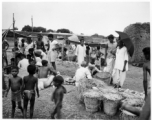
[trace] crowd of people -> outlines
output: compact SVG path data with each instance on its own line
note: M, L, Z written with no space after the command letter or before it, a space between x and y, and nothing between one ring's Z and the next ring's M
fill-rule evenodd
M14 118L15 109L16 105L16 102L18 102L18 107L23 114L24 118L27 118L27 105L30 100L30 118L32 118L34 109L35 97L35 87L36 89L37 95L39 98L38 79L44 78L48 78L48 76L52 74L55 76L49 86L53 84L56 88L52 96L52 101L54 101L56 106L51 116L52 120L57 113L57 118L61 117L60 113L62 106L62 102L65 92L66 94L66 89L62 85L64 81L63 77L57 72L56 63L57 58L64 60L69 60L74 61L78 63L79 67L76 71L73 79L77 88L78 93L80 90L80 80L85 78L92 79L96 73L101 72L108 72L111 76L111 80L110 84L114 86L115 88L119 88L123 87L124 82L126 78L126 73L128 70L128 66L129 56L127 48L123 42L120 37L115 41L113 35L109 35L108 38L109 41L105 44L101 44L94 47L89 46L91 45L86 44L83 37L80 38L80 44L76 45L72 44L67 40L67 41L63 48L63 51L58 42L58 41L53 39L53 35L48 35L48 40L46 44L42 40L42 35L38 34L38 41L34 42L28 37L27 42L23 39L15 42L15 46L12 50L11 67L11 72L12 76L9 79L9 85L5 93L6 97L11 87L12 94L11 92L12 108L12 118ZM143 66L144 78L144 82L143 82L145 94L145 99L149 99L150 91L150 87L150 83L147 83L147 73L151 74L150 73L150 48L144 48L143 52L147 61ZM6 55L6 50L10 46L4 39L3 44L3 50L4 54L3 56L8 63ZM22 109L21 102L22 97L23 98L24 106ZM73 55L73 59L69 59L69 54ZM127 109L129 107L125 107L123 104L122 107ZM146 102L145 106L150 103ZM63 53L63 55L59 54Z

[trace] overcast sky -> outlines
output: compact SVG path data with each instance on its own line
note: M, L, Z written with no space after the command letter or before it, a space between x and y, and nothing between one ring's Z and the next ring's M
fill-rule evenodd
M115 30L119 31L123 31L125 27L126 27L131 24L138 22L150 22L150 3L148 2L6 2L8 3L4 2L2 4L2 28L4 29L8 29L12 23L13 12L14 13L15 21L15 25L20 31L24 26L25 25L31 25L31 16L33 16L33 20L34 26L38 27L39 26L45 27L47 29L51 29L56 30L62 28L66 28L73 32L74 33L78 34L83 33L86 35L91 35L96 33L102 35L106 36L110 34L114 34L116 36Z

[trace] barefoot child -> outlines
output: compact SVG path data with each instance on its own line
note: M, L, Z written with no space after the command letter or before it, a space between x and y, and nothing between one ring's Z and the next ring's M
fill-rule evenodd
M53 83L56 88L52 95L52 102L53 100L55 104L55 108L52 114L51 115L51 119L55 119L55 114L57 119L61 118L61 114L62 102L65 92L66 94L66 90L62 85L62 84L64 81L62 77L60 76L56 76L55 78L54 76Z
M24 106L24 118L27 118L27 108L29 100L30 102L30 118L34 117L33 116L34 107L35 101L35 89L36 87L37 96L39 97L38 83L38 79L37 78L33 76L35 74L36 68L34 65L29 65L27 69L29 74L29 75L24 77L23 80L23 90Z
M16 101L18 103L18 107L21 111L23 114L23 109L21 105L21 92L22 82L22 78L18 76L18 68L17 67L13 67L11 71L12 75L9 79L9 86L7 90L6 96L6 98L9 91L10 87L12 92L11 94L12 108L12 113L11 117L14 118L15 111L16 105Z

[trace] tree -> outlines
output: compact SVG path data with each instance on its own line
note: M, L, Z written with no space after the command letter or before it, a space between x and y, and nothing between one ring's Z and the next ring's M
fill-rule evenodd
M45 32L55 32L51 29L49 29Z
M33 32L46 32L46 28L40 27L33 27Z
M46 32L46 28L40 27L33 27L33 32ZM22 29L22 31L31 32L32 32L32 27L28 25L25 25Z
M32 32L32 27L28 25L25 25L22 29L22 31L31 32Z
M58 28L57 33L70 33L70 30L66 29L62 28L64 29L59 29Z

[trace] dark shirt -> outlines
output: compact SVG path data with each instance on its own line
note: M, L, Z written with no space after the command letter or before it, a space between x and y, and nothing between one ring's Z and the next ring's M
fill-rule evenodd
M89 54L90 47L88 45L86 48L86 55L90 55Z
M27 58L30 62L30 60L35 60L34 57L34 55L29 54L28 53Z

